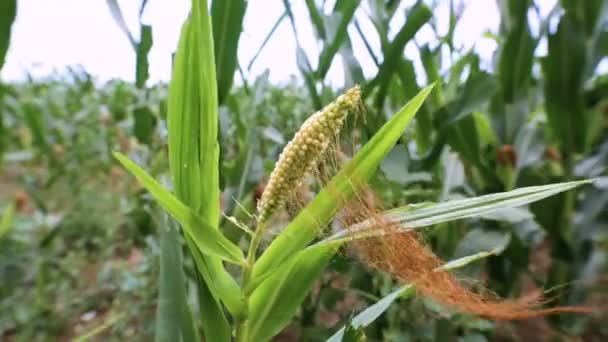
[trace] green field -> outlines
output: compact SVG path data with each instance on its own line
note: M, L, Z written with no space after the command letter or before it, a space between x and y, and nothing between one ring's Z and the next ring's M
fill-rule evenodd
M298 78L274 85L267 72L254 79L242 78L245 66L237 57L240 42L247 38L241 28L249 3L244 0L192 0L192 11L183 26L175 54L171 82L154 84L148 81L148 54L153 43L152 28L141 22L140 37L131 37L136 58L135 82L114 80L103 83L78 67L44 78L10 81L0 79L0 341L436 341L607 341L608 335L608 185L608 0L562 0L545 16L538 11L538 0L499 0L500 32L485 35L497 44L491 61L455 45L454 38L464 3L450 0L448 33L439 27L438 1L418 1L404 8L396 1L305 1L310 26L321 49L317 56L298 47ZM0 7L0 70L10 45L17 0L2 0ZM363 39L375 64L375 74L367 78L353 50L353 39ZM283 0L284 14L276 21L299 35L292 8L296 0ZM345 86L331 87L327 71L341 60ZM433 33L433 42L421 44L415 38L422 29ZM122 22L119 3L108 1L119 26ZM359 23L368 19L375 30L363 30ZM406 45L416 47L416 56L404 53ZM316 112L321 119L301 125ZM395 18L405 19L402 27L391 25Z

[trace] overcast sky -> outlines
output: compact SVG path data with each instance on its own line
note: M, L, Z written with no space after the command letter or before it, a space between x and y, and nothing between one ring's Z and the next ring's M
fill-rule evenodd
M102 82L114 78L134 80L134 53L126 37L113 20L105 0L19 0L18 13L13 29L12 39L2 77L11 80L22 79L27 71L36 77L45 76L57 71L64 71L66 67L79 65ZM150 83L170 79L171 53L175 50L180 27L188 11L190 0L150 0L144 15L144 22L153 26L154 45L149 56L150 66ZM494 0L469 0L456 32L456 43L468 48L474 47L481 53L483 58L489 59L497 45L492 40L483 36L485 31L497 32L499 16ZM270 68L271 82L285 82L292 75L298 75L295 56L295 42L288 21L284 20L250 71L246 71L247 78L253 78ZM247 11L239 48L239 60L242 66L246 67L275 21L283 13L282 0L250 0ZM315 65L319 47L310 25L304 1L297 0L294 9L300 41ZM375 68L362 43L356 34L352 34L355 54L361 62L366 75L374 75ZM122 11L132 30L138 32L137 15L139 0L121 0ZM340 86L343 80L340 62L337 58L330 71L329 78L332 84ZM376 37L373 27L366 20L366 6L361 6L356 13L369 37ZM404 23L405 11L399 10L391 26L398 27ZM420 42L432 37L430 29L426 26L416 37ZM448 18L447 0L438 9L437 17ZM407 44L406 55L417 58L415 44ZM555 0L542 1L544 11L550 9ZM402 7L410 6L415 0L402 2ZM371 39L377 50L379 44L377 39ZM328 10L334 1L327 1ZM443 30L447 30L447 19L444 26Z

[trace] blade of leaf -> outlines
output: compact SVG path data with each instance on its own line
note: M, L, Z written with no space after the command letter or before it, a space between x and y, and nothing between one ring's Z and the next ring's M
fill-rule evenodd
M485 216L494 211L526 205L559 193L573 189L579 186L593 182L592 180L577 181L553 184L521 188L507 192L486 195L472 198L449 201L420 208L401 207L383 213L382 216L389 221L398 223L405 229L412 229L467 218ZM347 230L338 233L325 240L330 241L347 235L353 232L362 232L355 234L359 237L368 237L384 233L376 230L365 231L374 225L373 220L366 220L351 227Z
M331 30L335 34L331 35L327 35L326 45L319 58L317 73L317 77L320 79L324 79L338 50L348 37L347 27L354 16L354 14L359 4L359 1L347 0L338 0L335 5L334 10L334 15L339 15L340 20L335 30ZM325 31L330 32L330 29Z
M545 77L544 87L545 91L545 105L548 122L556 141L560 146L566 169L571 167L574 152L583 151L586 144L587 116L579 114L583 112L583 98L582 94L584 79L585 62L588 58L585 43L586 39L583 30L571 13L566 13L560 20L556 32L548 35L548 53L542 62L542 67Z
M218 103L223 103L231 88L237 66L237 55L239 39L241 35L243 22L247 5L247 1L243 0L225 0L221 1L212 1L211 14L213 30L213 40L220 43L215 46L215 54L218 95Z
M149 77L149 67L148 56L153 44L152 26L148 25L141 25L139 30L141 30L139 43L137 44L136 53L136 87L143 88L145 84Z
M159 293L155 329L155 341L159 342L172 341L177 341L181 339L183 333L184 340L195 339L196 334L188 306L187 301L185 276L182 269L174 265L182 265L182 249L179 239L178 227L163 214L165 218L161 227L160 240L161 247L160 260L161 265L159 279Z
M217 302L221 300L231 314L236 315L242 312L243 308L243 304L241 298L241 289L236 281L223 267L219 260L212 260L201 253L196 248L194 241L188 238L187 242L194 258L197 268L205 283L206 292L207 290Z
M318 110L323 106L315 85L314 74L311 66L305 51L301 47L298 38L294 16L291 7L291 3L287 0L283 0L285 11L290 21L291 26L296 42L297 47L296 54L296 59L297 65L304 78L305 83L313 102L314 108Z
M161 206L166 211L181 224L184 231L187 234L193 239L197 246L203 253L216 256L233 263L242 264L244 260L242 250L227 239L216 229L180 201L172 194L164 188L145 171L140 167L122 154L115 152L114 156L126 169L134 175L142 186L148 190ZM201 232L195 234L195 231Z
M403 52L407 43L411 40L424 24L428 22L432 16L432 12L423 2L418 2L411 10L408 14L405 23L401 28L385 52L383 63L379 66L378 74L367 86L364 93L368 93L374 86L379 85L379 90L375 100L376 107L381 107L384 101L393 74L396 69L399 62L403 57Z
M205 341L223 341L227 342L231 341L231 330L230 325L224 314L220 303L216 300L214 298L208 287L208 282L198 278L197 285L198 285L201 317L202 324L205 337ZM188 341L184 339L183 341Z
M9 232L14 222L15 212L15 202L11 201L7 207L6 206L3 212L2 211L2 216L0 218L0 240Z
M0 4L0 71L4 64L10 41L12 25L16 17L17 5L16 0L3 0Z
M178 49L176 54L172 79L170 86L168 121L169 135L169 152L171 171L177 196L201 216L204 221L209 223L215 234L225 238L218 230L220 211L219 205L220 197L219 181L218 104L215 57L211 18L208 13L207 1L193 1L191 16L183 26ZM202 283L198 284L201 314L206 317L207 322L216 322L217 326L203 324L204 332L208 340L229 341L224 332L230 329L223 329L227 322L220 300L232 314L236 314L241 310L240 289L237 283L225 269L220 259L210 255L203 255L196 239L209 239L213 237L201 230L196 230L190 235L186 235L186 241L192 253Z
M118 4L117 0L106 0L107 4L114 19L116 23L123 32L127 37L133 48L136 49L137 43L131 33L125 21L120 8Z
M433 88L433 84L424 89L389 120L355 156L326 186L296 217L272 242L255 264L253 270L253 284L259 281L259 277L264 275L296 252L302 249L317 236L320 229L329 222L345 202L354 195L358 188L372 176L382 160L401 136L403 131L408 125Z
M255 290L251 295L249 303L249 317L247 328L247 335L250 341L266 341L281 331L289 322L300 306L302 302L310 291L314 282L320 275L336 252L339 247L331 245L325 245L305 249L299 252L287 262L282 265Z
M316 5L315 0L307 0L305 1L309 14L310 18L316 33L317 37L324 40L326 37L325 28L323 24L323 18L319 10Z
M142 17L146 7L148 3L148 0L142 0L138 13L140 20L141 22L141 17Z

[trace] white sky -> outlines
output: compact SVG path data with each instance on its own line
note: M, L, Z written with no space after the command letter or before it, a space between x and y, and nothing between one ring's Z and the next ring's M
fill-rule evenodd
M46 76L54 72L63 72L67 66L81 66L101 82L114 78L134 80L134 53L126 37L113 20L105 0L20 0L18 4L18 13L6 62L1 75L4 79L13 80L23 79L27 72L36 77ZM144 16L144 22L153 26L154 44L149 56L150 66L150 83L170 79L171 53L175 51L180 27L189 9L190 0L150 0ZM494 0L467 0L467 6L456 32L456 44L469 48L475 46L485 60L489 60L496 46L492 39L482 38L485 31L497 32L499 16ZM285 82L293 75L298 75L295 54L295 43L288 19L284 20L249 72L245 71L248 78L254 78L269 68L271 82ZM243 68L247 66L268 32L283 11L282 0L250 0L239 47L239 60ZM320 48L310 25L304 1L295 0L294 9L300 41L315 66ZM354 28L352 33L355 54L359 59L367 76L375 74L375 68ZM140 0L121 0L123 13L133 32L138 29L137 14ZM367 7L362 5L358 10L357 15L376 49L380 46L371 23L365 20ZM336 58L329 74L330 83L341 86L343 80L341 62ZM436 18L447 18L449 1L445 0L440 6ZM398 27L404 22L405 11L399 10L391 26ZM416 38L420 43L432 35L428 27L420 31ZM406 48L406 55L416 59L417 53L414 44L410 43ZM401 7L408 7L415 0L404 0ZM555 0L546 0L547 8L551 8ZM327 1L329 10L334 1Z

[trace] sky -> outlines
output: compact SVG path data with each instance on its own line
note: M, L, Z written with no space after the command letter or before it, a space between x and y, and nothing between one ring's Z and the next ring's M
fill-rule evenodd
M133 81L135 70L135 54L126 36L117 26L104 0L19 0L17 18L13 26L11 43L1 77L10 80L23 79L28 73L34 77L44 77L56 72L64 72L68 66L80 66L102 82L116 78ZM295 41L288 20L284 20L249 71L247 66L273 25L283 12L282 0L249 0L237 57L248 79L253 79L268 70L271 82L287 82L291 76L298 75L295 53ZM152 25L154 41L149 57L150 67L150 84L170 79L171 55L176 48L180 27L188 12L190 0L149 0L143 19L144 23ZM476 49L481 55L482 59L489 60L497 45L492 39L483 37L486 31L497 32L500 19L495 0L468 0L461 20L456 30L456 45ZM303 0L293 0L299 40L314 67L321 45L315 38ZM363 44L354 30L350 28L355 54L361 63L366 76L374 75L376 69ZM138 29L137 14L140 0L119 0L125 18L136 38ZM374 29L366 18L367 5L361 5L356 14L375 49L379 49ZM328 75L330 84L340 86L343 82L341 61L336 58ZM405 9L416 1L404 0L390 27L399 28L405 20ZM433 34L429 27L424 27L415 37L418 42L430 40ZM435 13L438 18L447 18L449 1L444 0ZM415 45L411 41L406 47L405 54L419 64ZM447 20L439 21L440 30L447 31ZM543 11L550 9L555 0L540 1L548 6ZM330 11L333 1L326 1L325 10Z

